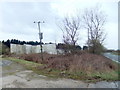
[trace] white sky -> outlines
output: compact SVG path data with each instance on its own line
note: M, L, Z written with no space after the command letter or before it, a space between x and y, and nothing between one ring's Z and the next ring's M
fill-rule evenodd
M43 24L41 24L41 29L44 35L43 40L44 43L49 42L54 42L56 41L57 43L62 42L62 33L61 31L56 24L57 23L58 24L61 19L67 14L72 15L78 11L80 12L78 13L82 13L85 8L89 8L97 6L95 5L101 6L101 10L104 11L107 16L107 21L105 25L105 31L107 34L107 36L105 42L105 46L110 49L118 49L118 4L117 0L113 1L106 1L90 0L89 2L85 0L83 1L85 2L78 0L59 0L53 1L53 0L37 2L29 2L32 0L24 2L17 0L19 2L15 2L14 0L11 1L13 2L0 2L0 40L15 39L29 41L39 41L38 34L38 29L37 24L32 23L35 21L43 21L44 19L45 23ZM87 30L81 28L80 39L77 43L81 46L85 45L85 43L87 39Z

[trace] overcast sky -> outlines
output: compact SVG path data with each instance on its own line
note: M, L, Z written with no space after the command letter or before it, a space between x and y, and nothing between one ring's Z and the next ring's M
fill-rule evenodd
M107 16L107 21L105 25L105 31L107 34L107 36L105 42L105 47L109 48L110 49L117 49L118 47L118 2L116 1L98 2L98 0L95 2L96 1L91 2L75 0L60 0L62 1L58 1L34 2L1 2L0 5L0 40L15 39L27 41L39 41L38 32L38 28L37 24L32 23L35 21L45 21L45 23L43 24L41 24L41 30L43 33L43 42L45 43L50 42L54 42L56 41L57 43L62 42L62 33L61 31L56 24L58 24L61 19L66 15L74 15L77 11L82 14L85 8L89 8L97 6L98 6L102 7L100 8ZM78 42L78 44L82 46L86 44L85 43L87 39L87 30L83 29L81 29L80 38Z

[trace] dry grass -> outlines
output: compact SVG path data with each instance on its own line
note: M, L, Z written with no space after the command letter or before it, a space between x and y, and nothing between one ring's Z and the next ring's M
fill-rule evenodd
M58 69L64 71L66 70L70 72L76 72L83 71L89 74L89 73L94 72L110 72L114 70L117 70L118 69L117 65L118 66L117 64L105 57L100 55L98 55L87 53L73 54L75 55L70 54L66 55L53 55L44 53L43 56L44 56L44 60L42 61L40 58L40 54L28 54L20 55L19 58L22 59L30 61L34 61L34 62L46 64L47 65L43 68L49 68Z
M28 67L34 71L39 74L41 74L52 77L62 77L74 79L83 80L90 82L94 82L104 80L108 80L108 81L112 80L112 81L120 79L118 77L120 73L120 71L118 71L118 64L107 58L103 56L99 55L92 54L85 52L81 52L76 54L58 55L53 55L44 53L43 56L44 56L44 60L42 61L40 57L42 55L38 54L33 54L15 55L11 55L11 56L19 59L14 59L17 61L23 59L21 62L25 62L26 64L25 60L39 63L39 64L43 63L41 64L43 65L37 66L34 68L30 66Z

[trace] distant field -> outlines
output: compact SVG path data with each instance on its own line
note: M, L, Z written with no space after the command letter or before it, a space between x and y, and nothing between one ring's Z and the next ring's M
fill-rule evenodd
M115 52L117 51L113 52L112 53L112 54L119 55L120 55L120 52Z
M111 53L116 55L120 55L120 50L107 50L108 53Z

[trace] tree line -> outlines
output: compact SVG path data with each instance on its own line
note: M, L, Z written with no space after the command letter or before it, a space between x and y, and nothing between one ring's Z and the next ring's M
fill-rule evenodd
M8 47L10 48L10 44L17 44L22 45L26 44L31 45L40 45L40 42L36 41L22 41L15 39L13 39L9 40L9 39L5 41L3 39L2 44L3 44ZM59 43L57 44L56 45L56 49L66 49L67 47L67 45L63 43ZM77 45L75 45L75 48L79 50L81 50L82 48L81 46ZM83 46L83 49L84 50L88 49L88 47L87 46ZM41 42L43 43L41 44L54 44L52 42L46 43ZM74 47L72 45L69 46Z
M14 44L18 44L22 45L26 44L33 45L40 45L40 42L36 41L22 41L15 39L13 39L9 40L9 39L5 41L3 40L2 42L3 44L10 48L10 43ZM43 42L42 43L43 45Z

